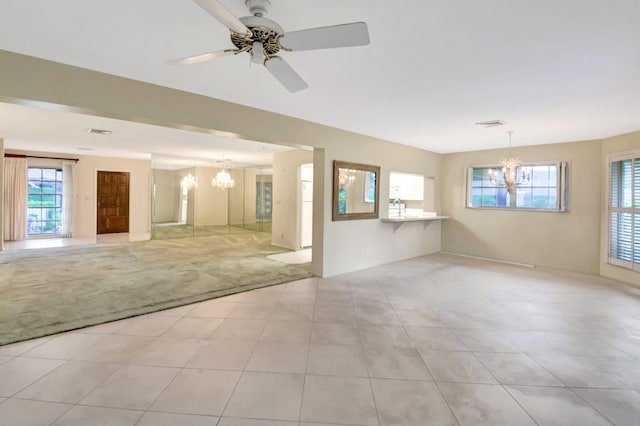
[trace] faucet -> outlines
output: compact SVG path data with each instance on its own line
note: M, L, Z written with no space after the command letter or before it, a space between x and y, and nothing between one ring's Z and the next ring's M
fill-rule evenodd
M393 200L392 205L394 208L397 203L398 207L398 213L397 211L398 216L401 216L401 207L402 209L401 200L398 198L397 198Z

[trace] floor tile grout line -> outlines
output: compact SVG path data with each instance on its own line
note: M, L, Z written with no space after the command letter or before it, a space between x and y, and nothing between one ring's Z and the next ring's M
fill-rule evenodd
M30 382L12 394L11 396L7 396L6 398L13 398L20 393L29 387L59 368L67 362L64 360L52 360L46 359L44 360L51 361L61 361L61 364L44 374L40 376L36 379ZM16 357L15 359L28 359L41 360L41 358Z
M299 408L298 417L298 422L299 424L302 420L304 401L306 384L308 368L309 360L311 349L311 340L312 330L310 329L308 338L307 343L307 352L306 356L305 369L303 377L302 389ZM312 309L312 319L315 312L315 303Z
M478 357L475 352L470 352L475 360L481 365L482 365L485 370L491 375L497 384L503 385L502 384L498 378L495 375Z
M441 388L438 382L434 381L434 383L440 395L448 406L449 411L453 417L456 422L459 426L463 424L459 418L456 414L451 404L446 397L447 396L443 393Z
M503 389L516 404L522 409L533 422L537 425L539 425L539 424L535 419L532 414L527 411L525 407L515 398L506 386L502 385L501 386Z
M369 362L365 360L365 366L367 370L367 374L368 376L366 380L368 384L371 397L374 405L374 409L376 414L376 418L378 423L378 426L381 425L380 417L380 413L377 406L375 399L375 394L373 390L373 384L372 386L371 376L369 368ZM353 293L351 288L351 284L347 281L347 285L349 289L349 292L352 304L353 304ZM363 349L363 355L366 359L367 356ZM359 325L357 320L356 322L359 332ZM355 313L355 307L354 309L354 315ZM361 340L361 346L362 344L362 338Z
M225 405L221 411L219 416L220 418L218 422L219 423L228 407L230 402L232 399L238 386L245 374L245 370L241 371L235 384L232 391L229 394L229 396L225 404Z
M569 390L579 398L592 408L605 419L613 425L616 423L612 420L587 400L573 389L594 389L592 388L578 388L568 387ZM602 389L597 389L600 390Z

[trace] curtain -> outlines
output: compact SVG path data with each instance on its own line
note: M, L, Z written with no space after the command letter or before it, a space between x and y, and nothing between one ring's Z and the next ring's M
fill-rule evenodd
M28 167L26 158L4 158L4 240L8 241L23 240L27 238L27 216L28 182Z
M71 238L73 229L74 219L75 201L76 199L74 182L76 178L76 163L72 161L62 163L63 176L62 209L62 233L64 237Z

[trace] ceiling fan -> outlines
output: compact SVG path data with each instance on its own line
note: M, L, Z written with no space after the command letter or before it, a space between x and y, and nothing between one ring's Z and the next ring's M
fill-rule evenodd
M201 7L224 25L231 31L230 38L235 48L216 51L188 57L168 62L175 65L187 65L202 62L229 55L236 55L244 52L249 53L253 63L263 64L272 75L287 89L292 93L305 89L309 86L296 71L281 57L276 55L281 51L296 51L368 45L370 41L366 22L359 22L287 32L277 23L265 17L271 5L270 0L244 0L252 16L237 18L217 0L193 0Z

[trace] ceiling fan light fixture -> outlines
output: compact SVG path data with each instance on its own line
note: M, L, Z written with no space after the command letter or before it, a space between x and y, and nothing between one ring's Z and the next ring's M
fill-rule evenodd
M252 46L251 55L251 61L256 64L264 64L264 63L266 59L264 52L263 43L258 41L254 41Z
M276 22L265 17L271 6L271 0L244 0L251 14L237 19L219 0L193 0L202 8L230 30L230 39L235 48L205 53L167 62L176 65L187 65L210 60L223 56L234 55L241 53L249 53L252 63L264 65L279 82L292 93L306 89L308 85L283 58L276 56L281 50L287 52L359 46L369 45L370 40L366 22L356 22L287 32Z

